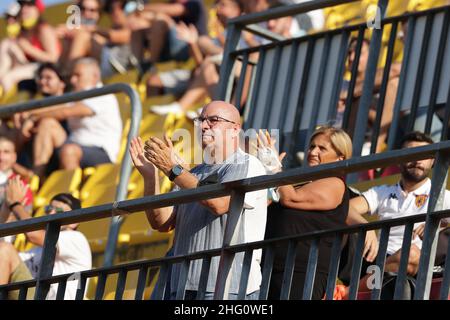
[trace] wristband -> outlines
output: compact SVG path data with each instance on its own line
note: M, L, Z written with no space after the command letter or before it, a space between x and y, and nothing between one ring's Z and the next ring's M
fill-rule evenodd
M11 211L13 211L14 207L18 205L21 205L21 202L17 201L9 205L10 212Z

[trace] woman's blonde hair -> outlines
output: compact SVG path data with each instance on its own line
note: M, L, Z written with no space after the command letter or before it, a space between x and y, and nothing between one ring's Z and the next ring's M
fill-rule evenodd
M351 139L347 133L342 129L326 125L327 126L320 126L316 128L310 139L310 144L316 136L323 134L329 137L331 143L333 148L339 156L341 156L345 159L351 158L352 154L352 143Z

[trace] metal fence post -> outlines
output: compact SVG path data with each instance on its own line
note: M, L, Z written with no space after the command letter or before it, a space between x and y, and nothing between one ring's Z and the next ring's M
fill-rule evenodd
M415 300L428 300L430 292L431 286L433 269L435 258L437 244L440 220L433 217L433 212L443 209L444 196L446 188L447 174L450 162L450 155L448 151L439 151L436 158L432 178L432 183L427 213L426 222L419 264L419 270L417 276L417 285L414 297Z
M237 233L235 232L239 227L239 223L241 223L241 215L245 196L245 192L233 190L231 194L230 205L230 209L227 218L223 240L222 251L219 264L217 279L215 287L214 298L216 300L228 300L228 293L231 277L230 273L232 266L235 254L227 251L226 247L236 243L237 237Z
M34 299L37 300L45 300L45 299L50 288L50 284L41 282L41 279L49 278L52 276L54 263L57 251L56 245L58 240L61 226L57 221L48 223L46 228L44 244L43 248L41 261L37 277L36 288Z

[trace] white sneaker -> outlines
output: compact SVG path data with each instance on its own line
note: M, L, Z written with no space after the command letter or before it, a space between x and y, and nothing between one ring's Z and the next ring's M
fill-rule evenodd
M179 103L175 102L167 105L165 105L153 106L149 108L151 112L152 112L159 115L166 115L170 113L176 113L183 112L183 111Z
M194 110L190 110L186 111L186 117L190 119L191 120L193 120L198 117L201 113L203 108L200 108L195 111Z

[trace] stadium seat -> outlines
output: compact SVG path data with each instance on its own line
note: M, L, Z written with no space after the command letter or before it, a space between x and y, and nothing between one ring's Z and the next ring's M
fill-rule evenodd
M59 193L71 193L74 197L79 197L79 191L78 189L80 185L82 177L82 170L79 168L74 170L57 170L52 173L47 179L34 198L34 207L37 208L47 205L51 198L55 195Z
M96 166L94 172L87 180L82 187L80 193L80 200L83 201L87 199L93 192L96 192L96 188L100 185L112 185L116 186L118 184L120 171L120 165L112 163L107 163Z

